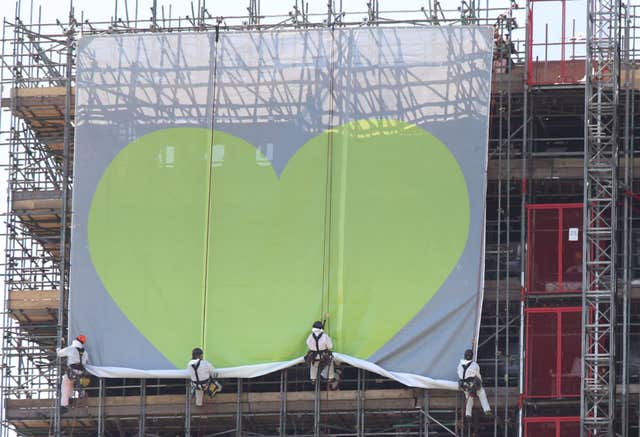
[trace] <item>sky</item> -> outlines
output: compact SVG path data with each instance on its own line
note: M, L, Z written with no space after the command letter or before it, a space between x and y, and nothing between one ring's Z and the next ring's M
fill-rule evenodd
M119 11L118 16L124 16L124 8L128 5L129 17L133 18L136 0L104 0L100 1L92 0L74 0L73 4L77 12L84 10L85 14L94 20L103 19L108 19L113 16L117 5ZM202 0L211 15L230 17L247 15L248 0L225 1L221 0ZM43 5L42 13L43 18L61 18L69 10L70 0L33 0L34 6L34 17L37 16L38 6ZM423 6L427 7L433 0L379 0L379 11L404 10L418 10ZM267 15L276 14L286 14L293 9L296 0L260 0L261 14ZM166 17L171 4L173 17L191 15L191 0L158 0L158 6L159 12L164 5ZM366 12L366 5L369 0L333 0L336 10L342 5L345 12ZM327 0L308 0L309 12L324 14L327 10ZM150 8L153 0L138 0L139 17L150 16ZM1 0L3 16L12 16L15 9L14 0ZM444 9L455 9L460 5L460 0L441 0ZM31 0L21 0L23 13L27 16L30 11ZM509 4L506 0L491 0L491 4L501 6ZM197 8L198 0L192 1ZM487 0L481 0L484 5Z

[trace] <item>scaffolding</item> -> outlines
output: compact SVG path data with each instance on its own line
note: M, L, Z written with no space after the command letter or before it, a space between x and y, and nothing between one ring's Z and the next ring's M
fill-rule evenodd
M615 301L617 286L617 244L615 236L617 219L619 135L619 65L621 4L617 1L591 1L587 3L587 65L585 91L585 157L584 195L583 296L582 300L583 330L583 371L581 405L582 435L613 435L613 422L615 406L615 369L614 360L615 348L614 335L616 315Z
M3 437L13 430L26 435L219 435L404 435L427 436L463 435L460 393L414 390L357 369L344 367L340 392L332 392L306 382L305 368L297 367L253 380L231 380L215 401L196 411L191 405L188 385L178 380L95 380L67 415L59 416L58 400L60 365L53 353L66 337L69 257L69 214L71 210L75 66L75 42L82 35L172 31L226 32L283 28L297 29L347 26L440 25L489 25L495 28L487 200L485 298L477 350L490 400L496 413L494 418L475 417L469 432L484 436L534 435L548 421L559 430L581 417L584 430L601 435L636 435L640 430L640 368L633 364L640 337L640 320L633 310L640 305L640 234L636 226L640 184L635 177L640 78L636 76L639 54L640 7L591 0L586 40L580 37L580 17L563 12L560 43L534 33L534 0L519 5L511 1L462 1L449 10L436 0L416 0L416 10L381 10L378 1L363 1L361 10L346 11L340 2L329 1L324 12L309 12L309 1L296 1L291 10L279 15L261 14L261 0L248 0L246 16L220 17L202 1L192 2L190 10L182 14L150 0L151 18L142 18L146 5L115 1L112 19L97 22L71 8L68 15L55 23L43 23L40 10L17 1L14 18L3 23L0 87L3 112L0 140L9 159L6 169L8 182L1 388ZM526 397L527 341L526 314L537 314L541 308L581 307L584 320L582 397ZM584 203L583 292L535 293L528 287L528 212L532 204ZM586 78L577 74L589 60ZM544 59L534 56L537 49L544 50ZM572 23L571 36L566 33L565 24ZM554 60L554 46L562 50Z

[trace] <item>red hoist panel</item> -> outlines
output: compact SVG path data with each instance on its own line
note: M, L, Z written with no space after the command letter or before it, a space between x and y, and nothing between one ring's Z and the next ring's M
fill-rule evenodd
M580 393L581 359L581 307L552 307L548 308L530 308L525 310L526 322L525 379L525 398L567 398L578 397Z
M527 272L525 292L531 294L562 293L580 293L582 285L582 204L547 204L543 205L527 205L528 219Z
M525 437L580 437L580 417L536 417L534 418L524 418L523 420Z

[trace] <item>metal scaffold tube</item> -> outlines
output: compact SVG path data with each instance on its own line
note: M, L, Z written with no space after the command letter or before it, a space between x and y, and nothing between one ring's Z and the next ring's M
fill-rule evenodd
M99 378L98 399L98 418L97 437L103 437L105 432L104 413L105 389L104 378Z
M243 437L243 406L242 402L243 390L243 380L239 378L237 380L236 404L235 431L235 435L238 437Z
M280 390L280 398L279 421L279 435L282 437L286 436L287 432L287 391L288 373L286 369L281 371Z
M140 409L138 419L138 436L146 436L146 404L147 406L146 399L147 393L146 384L146 380L142 379L140 382Z
M518 386L519 394L517 428L517 433L518 437L522 437L524 434L523 426L524 408L522 401L525 391L525 290L526 284L525 280L527 269L527 258L526 254L529 249L526 245L527 239L527 230L528 223L526 219L527 215L527 196L528 192L527 183L527 161L529 154L529 150L528 137L529 133L528 110L528 99L529 91L526 79L523 84L523 119L521 149L521 170L520 193L521 197L520 212L521 217L520 238L521 252L519 286L520 291L519 314L519 369ZM528 31L526 35L525 47L529 47L532 43ZM528 77L529 62L525 62L524 67L524 78ZM529 18L529 13L525 17L525 28L530 27ZM526 11L529 7L527 1Z
M64 123L62 189L61 223L60 232L60 279L58 291L57 336L56 345L57 349L61 349L65 330L67 289L68 285L68 269L69 265L67 259L68 254L67 247L69 197L71 184L70 177L71 133L71 112L72 74L74 54L75 35L73 11L73 3L71 3L69 14L68 27L66 31L66 49ZM57 437L61 432L60 414L61 382L57 386L54 419L54 433ZM62 362L58 357L57 368L58 381L61 381L62 369Z
M623 267L622 314L623 318L621 331L622 337L622 347L621 404L620 411L621 433L623 437L627 437L629 433L629 375L628 371L629 359L629 324L630 302L629 298L631 277L631 272L632 222L631 204L632 200L630 196L624 195L622 224L623 228L622 241L623 246L622 259ZM630 117L631 111L630 102L633 91L628 81L632 76L632 60L630 34L632 26L630 5L626 5L624 12L625 30L623 34L623 46L621 71L625 72L626 82L621 84L624 88L624 110L623 151L624 167L622 180L624 192L633 192L632 171L633 151L630 128L632 123Z
M185 383L185 414L184 429L184 433L185 437L191 437L191 393L192 389L190 380Z

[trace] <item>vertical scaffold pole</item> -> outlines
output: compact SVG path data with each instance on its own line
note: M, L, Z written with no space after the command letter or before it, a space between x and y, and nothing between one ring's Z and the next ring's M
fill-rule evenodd
M520 321L519 330L519 374L518 383L519 389L518 412L518 437L522 437L523 433L523 428L522 424L524 413L524 407L523 402L525 378L524 372L525 368L525 300L526 275L528 267L527 262L527 238L528 216L527 214L528 186L527 162L529 150L528 143L529 128L528 111L528 103L529 83L527 79L529 74L529 62L524 62L523 99L523 127L521 153L521 202L520 209L521 219L520 240L521 244L520 277L520 294L519 317ZM525 34L525 51L529 54L529 49L533 42L528 31ZM529 22L530 18L529 13L525 13L525 29L529 29L533 24ZM527 1L525 10L529 12L530 8L529 1Z
M358 367L357 372L357 402L356 406L357 408L356 412L357 418L356 417L357 436L360 437L365 435L364 418L364 371Z
M185 437L190 437L191 433L191 382L187 381L185 385L185 412L184 433Z
M243 425L242 421L243 417L242 412L242 404L241 400L242 394L242 380L238 377L237 384L237 388L236 411L236 436L241 437L243 432Z
M631 275L630 277L631 259L631 230L632 226L631 205L631 197L625 194L623 208L623 255L622 259L623 265L623 295L622 308L623 322L621 331L622 339L622 371L621 380L622 384L620 413L621 423L621 436L625 437L629 436L629 404L628 389L629 381L628 368L629 358L628 354L629 350L628 336L630 335L629 326L630 303L629 298ZM625 28L622 55L622 61L626 79L623 85L625 95L623 147L624 161L623 190L633 191L631 168L631 162L633 157L630 139L631 130L630 107L631 87L629 82L632 77L631 65L633 61L630 51L630 34L632 25L628 3L625 7L623 24Z
M97 433L98 437L103 437L104 435L105 424L104 423L104 379L99 377L98 410L98 426Z
M314 401L314 437L320 437L320 375L317 375L317 379L315 380Z
M249 5L247 9L249 14L249 18L248 23L250 25L255 26L260 24L260 0L250 0Z
M58 297L56 345L59 350L62 346L62 340L64 333L64 320L66 304L67 270L67 251L66 246L68 205L69 195L69 174L71 139L71 102L74 32L73 3L71 2L69 13L69 26L66 32L66 58L65 81L65 106L63 140L63 163L61 219L60 240L60 275ZM61 435L60 409L62 364L61 359L57 357L56 364L57 385L54 418L54 435L57 437Z
M286 436L287 426L287 384L288 380L287 373L287 369L281 370L280 393L280 397L279 436L283 437Z
M423 392L423 409L424 421L423 436L428 437L429 433L430 419L430 414L429 416L430 406L429 391L425 389Z
M142 379L140 382L140 406L139 425L139 429L138 433L139 437L145 437L146 429L146 379Z

